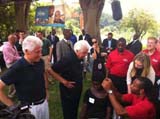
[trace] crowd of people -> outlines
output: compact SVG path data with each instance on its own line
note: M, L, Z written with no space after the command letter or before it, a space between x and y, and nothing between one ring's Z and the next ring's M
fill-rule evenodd
M50 80L52 77L59 82L60 97L62 106L63 118L66 119L78 119L78 111L80 99L83 98L83 104L82 104L79 118L82 119L94 118L99 119L122 119L127 117L131 119L160 119L160 39L153 37L149 37L147 40L147 48L142 50L142 44L139 39L139 35L135 34L133 37L133 41L127 44L126 39L122 37L118 39L113 39L113 33L109 32L107 37L103 41L101 46L99 43L99 39L92 37L83 30L78 39L71 29L63 29L63 38L61 41L56 34L56 30L52 29L51 33L46 38L42 31L37 31L35 36L27 35L25 31L21 30L8 36L8 41L3 44L2 51L7 71L2 74L0 78L0 101L10 108L14 107L15 102L11 99L14 95L22 104L30 105L30 113L34 115L36 119L49 119L53 117L49 113L49 102L48 104L49 92L48 88ZM83 88L83 80L86 76L87 70L90 65L90 69L92 85L85 92L84 96L81 95ZM7 85L10 86L8 96L4 91L4 89Z

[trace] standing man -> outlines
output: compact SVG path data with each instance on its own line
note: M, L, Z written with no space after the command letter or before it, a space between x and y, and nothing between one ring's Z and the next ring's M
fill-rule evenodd
M117 40L113 38L113 33L109 32L111 33L108 33L108 38L104 39L102 45L104 48L105 50L106 48L107 53L109 53L116 48L117 44Z
M15 62L21 58L19 55L18 51L15 45L16 44L17 36L14 34L10 34L8 37L8 42L4 43L2 53L3 51L3 57L7 68L10 68ZM8 96L11 98L13 98L16 92L16 91L13 85L10 85L9 88L8 92Z
M156 81L160 79L160 54L157 50L156 47L157 43L157 39L154 37L149 37L147 40L147 48L144 50L142 51L147 54L150 58L151 63L155 71L156 75Z
M56 30L54 29L53 28L51 34L47 36L47 39L49 39L52 45L53 49L53 52L52 50L53 58L52 56L53 60L52 59L53 63L56 63L57 62L56 49L57 43L59 42L59 38L60 37L56 36Z
M125 93L127 92L127 88L126 79L127 71L130 63L133 59L134 58L134 54L131 52L127 50L126 50L125 46L126 48L126 40L124 38L120 38L117 43L117 48L109 54L108 58L106 62L106 68L107 68L109 72L108 73L108 77L111 78L111 79L115 86L118 90L119 92L124 94Z
M9 69L1 76L0 81L0 101L7 105L8 106L13 106L14 102L5 95L4 90L4 86L14 84L16 91L17 96L19 101L23 104L29 105L31 106L30 111L36 118L37 119L49 119L48 101L47 101L48 83L46 79L45 81L44 74L45 70L44 69L44 63L42 59L41 58L42 45L42 41L38 38L34 36L29 36L24 39L24 40L22 44L23 51L24 53L24 57L19 60Z
M42 40L43 43L42 48L42 59L44 60L45 66L45 76L47 80L49 80L48 76L48 72L47 71L48 67L50 67L50 63L52 55L52 47L51 43L48 39L44 38L43 32L42 31L38 31L36 34L37 37L41 40Z
M134 34L133 39L133 41L129 43L126 47L126 48L132 52L133 53L135 54L133 55L139 54L137 53L141 52L142 48L142 44L139 40L138 38L140 37L136 34Z
M151 81L147 78L141 77L137 78L136 78L131 85L131 94L123 94L123 95L118 92L114 86L111 80L109 79L108 78L103 81L102 85L104 89L105 89L108 94L110 101L113 107L116 112L116 114L120 116L129 118L130 119L154 119L155 117L156 112L155 109L155 99L153 96L154 91L153 90L153 85ZM120 103L125 103L129 104L129 105L125 107Z
M92 39L90 35L86 33L87 32L83 29L82 28L82 33L79 37L79 40L85 40L90 44L88 45L92 46Z
M87 54L89 49L89 45L86 40L83 40L76 42L74 46L74 51L73 51L64 57L59 61L56 64L52 65L52 68L48 69L49 72L54 78L60 82L60 93L62 105L64 119L77 119L77 117L78 107L82 90L82 84L83 78L82 73L83 71L82 60Z
M155 80L155 86L157 89L157 97L158 97L157 99L159 103L158 105L160 106L160 54L157 49L157 42L158 42L157 38L153 37L149 37L147 40L147 48L144 50L142 51L144 52L148 55L149 55L151 63L154 69L156 77ZM159 109L157 111L157 117L155 118L160 118L160 107L158 107Z
M73 47L76 42L77 42L77 38L75 34L74 34L72 29L70 29L71 34L70 41L71 41L73 45Z
M15 62L21 58L18 53L17 49L15 45L16 41L17 38L15 34L10 34L8 37L8 42L4 43L2 53L3 51L3 55L5 63L7 68L10 68Z
M20 56L23 56L24 55L22 49L22 43L24 39L26 36L25 32L26 31L20 30L17 35L18 35L18 39L15 44L16 47Z
M59 42L57 44L56 51L57 57L57 61L58 61L67 54L71 52L73 49L73 45L71 41L70 42L71 34L70 29L64 29L63 31L64 39L63 39Z

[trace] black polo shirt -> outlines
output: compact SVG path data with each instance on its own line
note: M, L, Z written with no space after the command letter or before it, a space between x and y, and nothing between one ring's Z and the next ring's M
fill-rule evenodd
M16 93L18 97L19 100L24 102L31 103L29 102L34 102L45 98L46 96L45 88L44 71L44 64L43 60L40 60L40 61L33 64L29 64L24 58L22 58L19 60L9 69L1 76L1 80L7 85L14 84L16 89Z
M83 79L82 74L83 69L83 65L82 60L78 59L75 53L74 52L73 50L72 52L71 52L64 57L60 58L62 59L56 63L52 65L52 69L56 72L58 73L64 78L69 81L73 81L77 83L77 84L81 84Z

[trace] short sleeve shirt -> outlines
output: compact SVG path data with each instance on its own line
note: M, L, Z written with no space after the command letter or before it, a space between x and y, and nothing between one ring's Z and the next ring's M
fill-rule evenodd
M50 49L48 48L50 48L52 44L51 43L48 39L43 39L42 42L43 40L42 53L43 56L49 55Z
M87 117L90 118L99 118L101 119L106 117L107 109L107 107L111 107L110 101L109 100L107 96L103 98L98 98L92 94L91 90L89 88L85 93L84 97L83 102L87 104Z
M40 61L33 64L33 65L28 63L24 58L22 58L16 62L11 68L7 70L8 71L1 76L1 80L7 85L14 84L15 86L17 95L19 100L25 102L33 102L37 101L46 97L45 88L44 71L44 64L43 60L40 60Z
M124 94L122 98L124 99L122 100L131 104L131 106L128 106L125 108L130 119L154 119L155 115L155 109L154 104L150 102L147 98L140 98L133 94Z

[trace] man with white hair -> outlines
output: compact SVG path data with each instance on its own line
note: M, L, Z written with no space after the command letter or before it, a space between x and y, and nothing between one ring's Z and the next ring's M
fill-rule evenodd
M60 82L60 91L62 106L64 119L77 119L77 114L79 102L82 90L82 82L83 78L82 74L83 68L82 59L88 54L89 46L88 42L84 40L82 40L77 42L76 42L74 46L74 50L67 55L61 58L57 63L53 64L51 68L48 69L49 73L57 80Z
M41 59L42 41L38 38L34 36L29 36L24 39L24 40L22 44L23 51L24 53L24 57L23 57L14 64L13 64L11 68L6 71L0 78L0 101L7 105L11 107L14 106L14 102L5 95L4 90L4 86L14 84L16 91L17 96L19 101L23 104L29 105L31 106L30 111L36 118L37 119L49 119L49 115L47 97L48 82L44 79L44 72L45 72L43 59Z

